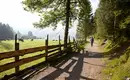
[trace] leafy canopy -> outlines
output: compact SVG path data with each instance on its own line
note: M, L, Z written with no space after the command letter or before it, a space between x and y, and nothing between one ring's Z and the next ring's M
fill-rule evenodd
M56 28L58 23L61 22L62 22L63 26L65 24L66 14L65 16L66 12L66 0L27 0L23 1L25 11L26 10L32 12L36 12L38 13L40 17L40 21L35 23L34 24L35 27L45 28L46 27L51 26L55 28ZM79 9L75 7L78 7L78 3L77 0L71 0L72 2L70 6L71 10L69 11L71 11L70 14L70 18L71 20L69 21L74 21L76 19Z

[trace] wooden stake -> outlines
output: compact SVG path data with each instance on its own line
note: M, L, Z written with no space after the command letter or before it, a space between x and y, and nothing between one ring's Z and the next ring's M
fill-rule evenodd
M45 60L47 63L48 59L48 39L49 35L47 35L47 39L45 41L45 47L46 45L45 53L46 55Z
M19 43L17 41L17 33L15 36L15 49L16 51L19 50ZM16 66L15 69L15 73L18 73L19 71L19 66ZM19 56L16 56L15 58L15 62L19 61Z
M61 49L61 45L60 38L60 34L59 37L59 51L60 53L58 54L62 54Z

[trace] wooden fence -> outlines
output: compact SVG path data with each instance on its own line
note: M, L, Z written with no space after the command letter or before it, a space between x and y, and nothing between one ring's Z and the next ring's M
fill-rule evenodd
M2 65L0 65L0 72L2 72L10 69L15 68L15 74L16 74L20 71L19 67L24 64L29 63L29 62L37 60L42 58L45 57L45 61L47 62L49 58L51 58L57 55L62 55L63 53L64 52L65 52L63 48L63 50L60 48L64 46L64 44L61 44L60 39L60 35L59 38L59 44L57 45L48 45L48 35L47 38L45 41L45 46L43 46L32 48L25 49L19 50L19 43L17 41L17 35L15 35L15 51L6 52L2 53L0 53L0 60L6 59L14 57L15 59L15 61L13 62ZM43 54L38 55L31 57L21 59L18 57L23 56L27 54L30 54L36 52L42 51L45 50L45 53ZM74 42L70 42L70 40L69 38L69 43L67 45L68 47L72 47L72 46ZM49 54L52 52L54 52L53 54ZM75 41L74 39L73 41Z

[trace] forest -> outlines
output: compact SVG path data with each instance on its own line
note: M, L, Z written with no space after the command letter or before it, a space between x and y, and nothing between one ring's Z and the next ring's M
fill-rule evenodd
M14 39L14 32L12 28L7 24L4 24L0 23L0 40L9 40Z
M33 35L34 34L30 31L28 31L28 34L24 35L26 34L22 34L18 31L19 32L14 31L12 27L9 26L9 24L0 23L0 41L5 40L14 40L14 35L17 34L18 35L18 39L37 39L37 37Z
M129 39L130 37L130 26L129 28L130 23L129 18L130 20L130 9L129 4L130 6L130 1L128 0L122 0L124 1L118 0L111 0L109 1L101 0L99 6L99 7L96 11L95 15L94 19L95 18L96 34L98 36L101 38L106 38L110 40L116 42L114 43L118 42L119 42L119 43Z

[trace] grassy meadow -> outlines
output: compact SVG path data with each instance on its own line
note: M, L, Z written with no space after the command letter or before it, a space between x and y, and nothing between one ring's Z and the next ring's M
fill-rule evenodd
M45 45L45 40L33 40L35 41L28 40L24 40L24 42L19 42L20 46L20 49L24 49L36 47L43 46ZM9 40L11 41L4 41L0 42L0 53L4 52L13 51L14 49L14 40ZM35 65L44 61L45 61L45 58L41 58L41 59L36 60L26 64L20 66L20 70L22 70L28 67ZM41 54L45 53L43 52L45 51L39 51L41 52L37 52L35 53L29 54L22 56L20 56L20 60L21 59L34 56ZM14 73L15 71L14 67L13 69L8 70L0 73L0 78L4 76L4 75L8 75ZM6 59L0 60L0 65L6 64L14 61L14 58L10 58ZM59 41L51 41L50 39L49 44L50 45L55 45L59 44ZM63 41L60 42L63 43Z

